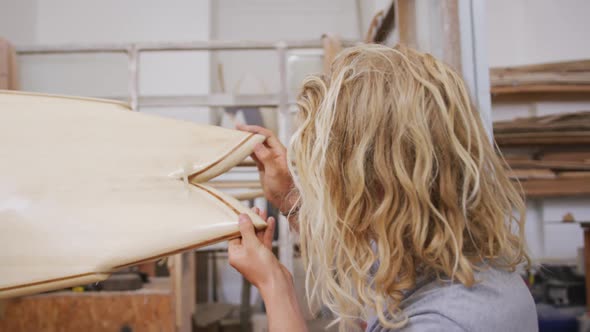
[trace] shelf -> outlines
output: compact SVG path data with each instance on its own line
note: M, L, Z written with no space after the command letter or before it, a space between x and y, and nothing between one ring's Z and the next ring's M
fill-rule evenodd
M509 121L494 122L494 137L499 146L503 147L514 146L537 145L585 145L590 144L590 112L587 111L583 112L579 112L559 114L528 118L519 118Z

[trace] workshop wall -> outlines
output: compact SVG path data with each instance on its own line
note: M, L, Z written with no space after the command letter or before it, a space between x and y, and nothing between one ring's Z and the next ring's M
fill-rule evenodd
M155 0L138 0L120 1L114 0L92 1L61 0L47 1L30 0L20 1L1 0L0 6L11 6L4 16L0 11L0 27L4 35L17 45L30 44L107 43L178 41L209 40L209 1L173 0L164 2ZM101 97L128 97L127 68L127 56L120 54L75 54L73 55L29 56L21 57L20 62L23 90ZM140 90L142 95L174 95L205 94L209 93L209 55L205 52L187 52L174 54L163 52L141 55ZM142 111L204 123L208 122L209 116L207 108L147 108ZM22 24L21 17L26 21L32 24Z

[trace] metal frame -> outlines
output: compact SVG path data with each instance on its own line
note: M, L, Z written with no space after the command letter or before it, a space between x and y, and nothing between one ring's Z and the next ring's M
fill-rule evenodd
M23 56L29 55L118 53L128 55L128 97L106 97L111 99L128 100L133 111L138 111L143 107L170 107L203 106L215 107L222 106L272 106L278 108L279 116L279 139L286 145L290 139L291 127L290 105L293 101L288 92L287 61L288 51L292 49L322 49L321 40L296 40L294 41L204 41L182 42L142 43L82 44L47 45L37 45L21 46L16 48L17 54ZM214 94L197 96L159 96L141 97L139 92L140 70L140 57L143 52L197 51L247 51L249 50L275 50L279 59L279 66L278 70L280 81L278 94L248 95ZM279 218L280 231L278 241L279 251L279 259L289 271L293 272L293 242L290 235L289 224L285 217ZM350 46L357 43L350 41L343 41L343 46Z
M137 111L142 107L166 106L277 106L282 113L288 107L289 99L286 82L286 61L287 51L291 49L322 49L321 40L296 40L294 41L204 41L182 42L164 42L86 44L41 45L17 46L17 55L75 54L92 53L119 53L128 55L128 71L129 75L128 84L129 93L128 100L133 110ZM256 50L276 50L279 57L279 76L285 78L278 95L235 96L226 94L217 94L201 96L177 96L140 97L139 91L140 57L141 53L150 52L193 51L240 51ZM110 96L106 98L122 100L127 98ZM344 45L354 45L352 41L344 41Z

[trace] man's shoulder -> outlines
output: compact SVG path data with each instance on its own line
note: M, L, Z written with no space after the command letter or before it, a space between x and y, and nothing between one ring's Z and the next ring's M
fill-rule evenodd
M528 331L536 329L536 315L535 306L531 295L523 280L517 273L488 268L476 274L477 283L471 287L467 287L459 283L454 283L436 280L431 281L417 289L406 297L400 306L409 320L423 319L425 315L431 320L438 316L441 321L446 321L450 324L456 325L467 331L480 330L484 327L489 326L489 330L518 331ZM533 325L534 327L526 328Z
M435 280L419 282L416 288L408 294L399 306L408 320L406 326L395 331L496 331L518 332L538 331L538 325L535 305L531 295L525 283L517 273L488 268L477 273L476 277L477 283L471 287L467 287L459 283L446 281ZM392 331L380 327L378 321L375 319L370 322L367 331L376 332Z

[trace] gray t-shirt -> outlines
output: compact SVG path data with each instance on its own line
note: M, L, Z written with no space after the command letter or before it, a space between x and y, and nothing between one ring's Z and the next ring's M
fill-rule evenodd
M536 309L533 299L527 287L522 279L516 272L512 273L490 268L475 274L476 278L479 282L472 287L468 288L459 283L455 283L436 281L423 282L407 295L400 305L408 319L408 324L395 331L407 332L450 331L471 331L486 332L490 331L521 332L538 331L538 325ZM368 322L366 332L385 332L394 330L382 328L376 317Z

